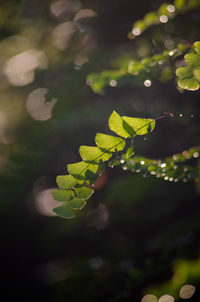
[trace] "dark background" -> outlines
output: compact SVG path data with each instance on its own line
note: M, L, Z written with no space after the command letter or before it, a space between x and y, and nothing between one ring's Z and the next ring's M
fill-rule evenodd
M163 24L152 27L134 41L129 40L127 36L134 21L141 18L149 11L156 10L163 1L138 1L134 0L98 1L81 1L82 9L90 9L96 13L96 17L84 17L78 21L77 28L64 49L58 49L53 42L52 34L56 26L60 23L73 20L76 13L66 10L65 14L56 17L50 10L53 1L19 0L0 1L2 19L0 26L0 63L4 71L4 65L12 57L29 49L37 49L44 52L48 60L48 69L35 70L35 78L30 83L18 86L8 80L1 70L0 83L1 94L0 107L0 186L1 208L0 216L1 230L1 293L2 301L32 301L40 300L56 302L72 301L140 301L145 294L152 294L158 297L168 294L179 300L179 289L186 284L193 284L197 290L189 301L199 301L200 261L199 249L200 219L199 189L196 183L170 183L151 176L145 178L117 167L113 169L107 168L95 187L96 191L85 208L78 213L75 219L67 220L52 216L52 205L51 190L57 186L55 180L57 175L66 173L66 164L81 160L78 151L79 145L94 145L94 137L97 132L109 133L107 122L109 116L114 109L122 115L154 118L166 111L175 113L177 118L159 120L150 141L145 141L140 137L136 142L136 154L153 158L162 158L200 144L199 129L200 124L199 91L181 93L177 90L175 78L165 83L160 83L156 77L152 81L152 86L147 88L141 83L120 85L114 88L108 87L103 95L95 94L86 84L87 74L110 68L115 59L128 55L138 59L161 52L166 49L165 44L166 39L171 39L174 44L187 42L192 43L199 39L200 21L200 11L194 11L178 16L169 22L170 26ZM52 110L52 117L45 121L39 121L26 110L27 96L37 88L49 88L46 102L56 97L57 101ZM77 56L81 54L89 58L86 64L77 64ZM181 113L185 114L184 119L177 116ZM17 42L20 36L25 38ZM188 116L194 114L193 119Z

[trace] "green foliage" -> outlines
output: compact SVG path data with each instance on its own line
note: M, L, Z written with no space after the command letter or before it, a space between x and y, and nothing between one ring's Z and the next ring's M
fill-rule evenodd
M194 147L187 150L185 150L182 152L166 158L162 160L150 159L142 157L137 156L133 158L127 159L123 157L124 161L123 168L126 169L133 171L131 172L141 173L145 176L150 174L162 179L176 182L181 181L187 182L194 179L197 181L199 180L199 172L197 167L193 165L187 165L183 163L186 161L191 160L199 157L199 153L200 149L199 147Z
M83 161L76 163L67 165L67 169L70 175L63 175L57 176L57 183L60 189L61 190L54 190L53 195L54 199L61 202L65 202L65 204L54 209L54 211L57 215L68 219L74 217L74 213L73 210L80 210L86 205L86 201L92 195L93 191L89 186L93 185L98 178L99 174L103 172L104 168L103 162L108 161L113 156L109 164L113 166L119 163L115 156L125 148L125 139L131 139L132 144L132 138L137 135L145 135L154 130L155 126L155 120L151 119L143 119L124 116L121 117L116 111L113 111L109 118L108 122L110 130L125 138L118 137L101 133L97 133L95 137L95 142L98 147L88 146L80 146L79 151L81 158L82 156ZM130 146L121 156L128 158L134 154L133 146Z
M105 71L98 74L96 73L90 74L87 78L87 82L90 86L94 92L102 94L106 86L117 86L123 79L127 79L131 78L130 84L135 84L135 83L143 85L145 80L151 78L151 75L157 76L158 78L161 82L165 82L169 80L173 77L174 70L173 66L178 58L183 55L188 48L188 45L178 44L177 47L170 50L166 50L159 54L154 55L151 57L146 57L140 61L131 59L127 63L125 67L122 61L119 71L113 70L108 71L105 78ZM158 76L161 72L161 77ZM118 75L116 78L116 74Z
M200 86L200 42L198 41L193 44L192 50L193 49L194 49L196 53L189 53L184 56L186 66L185 67L181 67L176 70L177 80L178 86L181 88L188 90L198 90Z
M165 23L170 19L174 18L177 14L181 14L199 7L200 5L200 1L198 0L189 0L191 1L183 0L175 0L173 5L169 3L166 3L162 4L158 10L154 12L150 12L146 14L142 20L139 20L134 23L132 27L132 31L129 34L129 38L133 39L137 37L143 32L151 27L151 26L156 25L160 23Z

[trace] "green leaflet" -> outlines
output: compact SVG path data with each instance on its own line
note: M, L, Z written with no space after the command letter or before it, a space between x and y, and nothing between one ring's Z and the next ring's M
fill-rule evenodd
M192 76L192 69L189 67L181 67L176 70L176 75L181 79L188 78Z
M184 57L187 64L191 67L196 67L200 66L200 56L198 54L190 53L191 54L186 54Z
M184 56L187 66L178 68L176 71L176 74L178 78L177 81L179 87L184 89L191 90L191 91L198 90L200 86L199 81L200 83L200 41L198 41L193 44L193 47L196 52L197 53L191 53L187 54Z
M111 152L112 152L116 151L114 150L121 151L124 149L125 145L125 141L121 138L113 136L100 133L97 133L96 138L95 136L95 141L98 147L105 149Z
M124 121L123 126L124 124L124 127L129 134L129 136L142 135L148 134L149 130L153 131L155 127L155 121L152 119L145 119L135 118L124 116L122 118Z
M72 164L68 164L67 167L68 172L75 178L78 180L81 180L82 182L85 180L93 183L94 177L95 177L94 175L97 171L98 170L98 166L97 164L87 163L83 161L80 162Z
M79 198L75 198L69 201L69 207L71 207L73 209L81 209L85 206L87 202L85 200L77 199Z
M89 199L94 191L91 189L87 187L83 186L79 188L76 188L74 189L76 194L76 197L82 200L84 200Z
M199 88L199 82L195 79L192 77L190 78L182 79L178 79L178 83L179 87L184 88L182 89L192 90L192 91L200 89Z
M80 146L79 151L80 154L83 160L87 162L94 162L96 163L100 161L100 160L104 162L110 159L112 155L112 152L107 151L97 147L89 146Z
M196 52L196 53L200 55L200 41L198 41L194 43L194 48Z
M74 196L74 192L71 190L54 190L52 193L55 200L62 202L71 200Z
M125 138L129 137L129 135L124 128L123 124L123 120L121 116L115 111L114 110L110 116L108 121L110 130L111 130L117 134Z
M58 216L68 219L74 218L75 216L74 211L66 204L64 204L60 206L53 209L53 210Z
M127 157L125 158L128 158L132 156L133 154L134 156L135 151L134 153L133 146L132 146L128 148L125 156Z
M64 189L70 189L75 185L76 181L77 180L70 175L59 175L61 176L57 176L56 181L59 188Z
M196 68L193 70L194 78L200 82L200 68Z

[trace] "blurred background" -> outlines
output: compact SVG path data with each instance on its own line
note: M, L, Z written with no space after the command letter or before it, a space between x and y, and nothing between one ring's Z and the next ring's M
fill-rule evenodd
M175 76L167 73L160 82L156 76L151 78L151 86L146 87L142 79L136 82L129 79L107 87L103 94L95 94L86 82L88 74L115 67L130 58L138 60L173 48L179 43L192 43L199 39L200 25L200 10L195 10L153 27L135 40L129 40L128 35L133 23L150 11L156 10L164 1L118 0L113 1L75 0L1 0L0 5L0 180L1 268L1 301L35 301L40 299L51 302L78 301L134 301L151 302L200 301L199 283L200 279L200 190L195 182L179 183L164 181L151 176L146 177L116 168L106 170L95 185L95 192L85 208L77 214L75 219L67 220L54 216L52 209L59 204L53 200L51 193L56 186L56 175L67 173L66 165L80 160L78 149L80 145L93 145L96 132L109 133L107 119L114 109L121 115L154 118L165 112L183 113L186 117L160 120L150 140L138 139L136 145L136 154L153 158L162 158L200 144L199 129L200 124L199 91L181 93L177 90Z

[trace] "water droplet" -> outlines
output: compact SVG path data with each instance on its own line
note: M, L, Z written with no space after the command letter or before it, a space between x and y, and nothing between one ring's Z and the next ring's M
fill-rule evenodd
M168 21L168 17L165 15L161 15L159 19L161 23L167 23Z
M142 161L140 162L142 166L143 165L145 164L145 161Z
M146 87L150 87L152 84L151 80L148 79L144 81L144 86Z
M141 32L140 28L136 28L138 27L132 29L132 33L136 36L140 35L141 33Z
M175 12L175 6L173 5L168 5L167 8L168 12L171 13Z
M120 163L124 164L122 163L126 162L122 159L120 161Z
M178 115L181 117L184 115L182 114Z
M113 80L110 81L110 86L113 87L117 86L117 81L113 79Z
M189 116L192 118L195 116L192 114Z
M193 155L194 158L198 158L199 156L199 152L195 152Z

